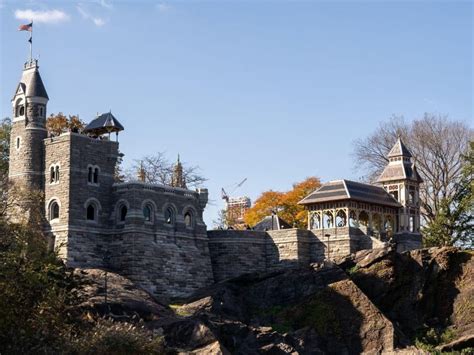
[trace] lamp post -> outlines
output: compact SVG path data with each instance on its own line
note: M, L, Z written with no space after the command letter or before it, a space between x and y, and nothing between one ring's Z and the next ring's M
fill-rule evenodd
M327 239L327 258L329 261L330 255L330 251L329 240L330 234L325 234L325 236Z
M105 302L106 312L108 315L108 302L107 297L108 289L108 285L107 280L108 282L107 276L108 276L107 272L107 268L108 268L110 264L111 254L109 250L106 250L103 257L104 272L104 287L105 293L104 298Z

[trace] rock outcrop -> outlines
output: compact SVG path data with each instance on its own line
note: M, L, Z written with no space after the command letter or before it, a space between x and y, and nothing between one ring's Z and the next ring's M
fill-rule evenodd
M108 309L104 304L104 272L100 270L82 270L82 275L90 281L85 291L87 300L81 307L98 315L106 313L119 321L143 319L147 328L164 337L166 348L173 352L190 354L255 354L260 353L299 354L416 353L426 353L415 347L414 340L421 329L450 330L450 337L445 337L438 350L458 350L472 345L474 307L473 254L453 248L424 249L401 254L385 248L360 252L335 264L330 263L264 274L250 274L222 282L201 290L178 305L165 306L121 276L108 273Z

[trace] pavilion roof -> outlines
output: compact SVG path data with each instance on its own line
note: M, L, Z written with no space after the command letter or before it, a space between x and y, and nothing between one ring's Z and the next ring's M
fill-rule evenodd
M318 203L347 200L351 200L393 207L401 207L400 203L395 200L386 190L378 186L343 179L326 183L299 202L299 204L308 205Z
M113 116L111 112L109 112L101 115L96 118L89 123L84 129L84 133L91 133L99 135L114 132L118 132L124 130L124 128L118 120Z

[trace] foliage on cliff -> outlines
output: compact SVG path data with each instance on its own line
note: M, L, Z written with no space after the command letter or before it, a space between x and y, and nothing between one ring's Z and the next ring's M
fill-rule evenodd
M272 212L276 212L280 217L291 225L300 228L305 228L307 225L307 214L303 206L297 204L310 193L320 187L320 180L316 177L309 177L302 181L294 184L291 190L284 192L273 191L271 190L263 192L250 209L245 213L244 220L248 225L253 226L265 217L272 214Z
M109 320L93 317L81 309L84 294L82 290L84 283L83 279L64 266L63 262L48 247L47 239L37 226L29 224L11 224L0 218L0 354L52 353L73 354L123 354L127 353L148 354L162 353L163 348L161 338L155 336L142 325L127 322L115 323Z

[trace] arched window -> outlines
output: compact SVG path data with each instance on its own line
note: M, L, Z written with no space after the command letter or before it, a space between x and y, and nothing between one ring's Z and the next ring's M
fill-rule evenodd
M192 212L190 211L189 211L185 213L184 218L185 223L186 227L191 228L192 228L194 223L193 216Z
M59 205L57 201L52 201L50 204L49 212L50 220L54 220L59 218L59 209L60 211Z
M55 170L54 166L51 166L50 171L50 183L54 183L55 181Z
M95 221L96 219L96 209L94 205L95 204L90 203L87 208L87 220L91 221Z
M88 182L91 183L93 182L93 171L92 167L89 167L88 170Z
M23 116L25 113L25 108L22 104L20 107L19 105L18 112L17 116Z
M310 229L320 229L321 227L320 215L317 213L312 213L310 219Z
M55 181L58 182L59 182L60 177L59 166L58 164L55 169Z
M121 222L125 222L125 221L127 214L128 210L126 206L124 204L122 207L121 205L120 212L120 220Z
M381 231L382 227L382 219L380 215L381 214L375 213L372 217L372 228L374 231L374 232L378 233Z
M349 213L349 226L352 227L357 228L358 226L358 224L356 216L356 212L352 210Z
M359 215L359 224L365 227L367 227L369 223L369 217L367 212L365 211L361 211Z
M165 216L165 223L171 225L173 225L175 222L175 213L173 208L171 207L167 207L165 211L164 218Z
M332 212L328 211L326 211L323 215L323 227L326 228L333 228L334 226L334 218Z
M99 168L96 167L94 170L93 180L94 184L98 184L99 174Z
M339 210L336 215L336 226L339 227L345 227L347 223L347 217L345 211L341 210Z
M21 142L21 138L19 137L17 137L16 140L16 149L19 149L20 147Z
M44 108L45 107L41 106L39 108L39 114L42 118L44 114Z
M143 213L145 221L149 222L152 221L152 207L151 209L150 205L145 205L143 209Z

